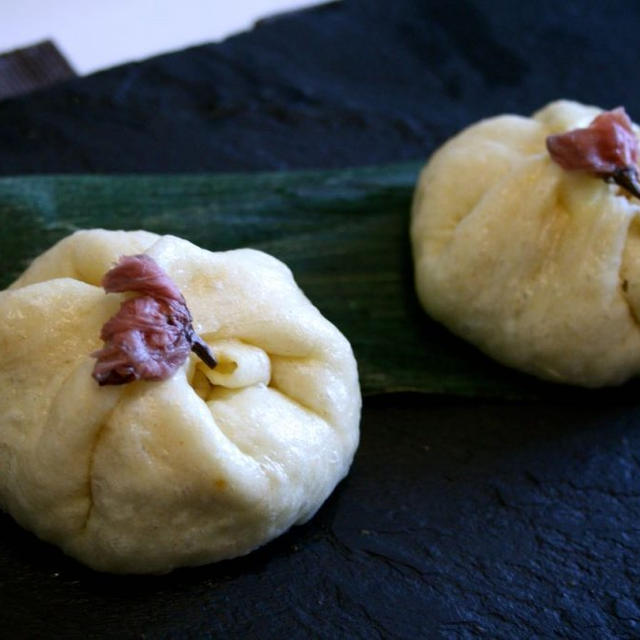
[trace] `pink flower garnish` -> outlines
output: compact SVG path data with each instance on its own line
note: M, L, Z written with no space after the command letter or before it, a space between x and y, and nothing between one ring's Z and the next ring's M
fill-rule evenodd
M566 133L549 136L545 141L552 160L568 171L581 170L592 173L607 180L616 182L635 196L640 198L640 187L637 164L639 152L638 141L632 129L632 124L623 107L619 107L611 111L602 113L594 119L588 127L575 129Z
M207 344L197 335L192 326L192 318L183 296L169 277L151 257L144 255L122 256L116 266L105 274L102 285L107 293L133 291L144 295L124 301L117 314L107 321L101 331L101 339L105 342L105 346L91 355L97 359L92 375L101 386L123 384L139 379L150 380L162 380L171 376L186 360L190 351L194 352L212 369L217 363Z

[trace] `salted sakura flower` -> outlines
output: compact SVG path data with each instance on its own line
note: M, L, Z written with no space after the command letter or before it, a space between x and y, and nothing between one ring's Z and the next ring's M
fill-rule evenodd
M640 198L640 185L637 163L639 151L638 140L633 131L631 121L623 108L619 107L611 111L605 112L596 117L588 127L575 129L563 134L549 136L546 140L546 145L552 159L563 168L570 171L581 170L592 173L609 181L615 182L635 196Z
M124 384L136 380L162 380L170 377L186 360L192 350L211 368L216 367L216 361L208 346L196 333L192 325L192 318L183 296L170 278L153 259L146 255L123 256L113 268L105 274L102 284L106 292L135 292L143 295L124 301L116 315L107 321L101 331L101 338L105 343L104 347L91 355L97 359L92 375L100 385Z

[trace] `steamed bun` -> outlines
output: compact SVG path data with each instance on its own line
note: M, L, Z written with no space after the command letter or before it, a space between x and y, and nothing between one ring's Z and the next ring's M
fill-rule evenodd
M591 387L620 383L640 372L640 202L613 185L583 171L567 171L551 160L544 144L547 136L587 126L602 110L573 102L561 101L550 104L530 117L504 115L479 122L460 133L435 153L420 175L413 202L411 229L417 291L422 304L431 316L500 362L546 379Z
M293 526L310 519L348 470L358 443L361 400L355 361L348 340L322 316L298 288L288 268L271 256L249 249L212 253L179 238L148 233L95 230L74 233L43 254L0 298L0 505L25 527L95 569L112 572L163 573L179 566L198 565L248 553ZM99 387L91 375L101 327L119 308L123 294L104 294L99 280L122 254L148 253L170 276L184 295L197 331L214 353L220 365L211 371L193 356L166 381Z

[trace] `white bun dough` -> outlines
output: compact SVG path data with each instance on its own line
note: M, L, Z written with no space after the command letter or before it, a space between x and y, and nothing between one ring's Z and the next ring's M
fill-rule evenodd
M45 252L0 298L0 504L23 526L95 569L121 573L165 573L179 566L199 565L248 553L293 526L310 519L348 471L358 442L361 401L356 364L348 341L314 307L297 286L288 267L271 256L249 249L214 253L177 238L147 232L79 231ZM194 327L216 355L221 365L212 372L194 356L167 381L99 387L91 376L94 360L89 354L102 346L99 336L102 324L118 310L122 294L105 294L99 285L103 275L123 255L147 253L167 272L183 293L194 319Z
M581 171L568 172L552 161L544 145L547 136L587 126L602 110L572 102L553 102L529 118L505 115L482 121L461 132L436 152L421 174L414 197L411 226L417 292L424 307L431 316L502 363L546 379L590 387L619 384L640 372L640 202L599 178Z

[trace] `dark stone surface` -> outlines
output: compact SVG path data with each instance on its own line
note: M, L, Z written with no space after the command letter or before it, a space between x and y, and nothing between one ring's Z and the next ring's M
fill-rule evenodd
M640 5L622 1L597 2L544 0L523 3L506 0L478 2L352 0L269 21L253 31L214 45L209 45L110 70L31 97L0 103L0 174L68 172L231 171L378 164L425 157L446 138L476 119L507 111L526 114L561 96L609 107L624 103L630 114L640 114L640 97L636 83L637 57L634 45L640 24Z
M3 629L18 628L34 638L53 628L58 637L100 637L379 638L568 637L586 639L640 636L640 611L637 600L640 500L637 477L640 460L640 408L627 406L509 405L440 401L418 396L399 395L368 399L364 410L362 443L351 474L312 521L245 558L196 569L181 570L164 577L117 577L98 574L83 568L17 527L7 516L0 518L4 534L0 539L0 618Z
M61 637L460 638L639 637L640 406L605 402L594 392L591 406L479 404L398 395L366 399L362 424L362 443L352 473L314 519L246 558L156 578L112 577L89 572L0 516L0 629L31 637ZM639 119L640 95L636 87L636 37L640 30L640 7L625 2L389 2L365 0L334 5L266 22L253 31L227 41L104 72L26 98L0 103L0 174L47 172L222 171L375 164L424 157L457 129L481 117L508 110L527 113L560 96L608 106L622 104Z

